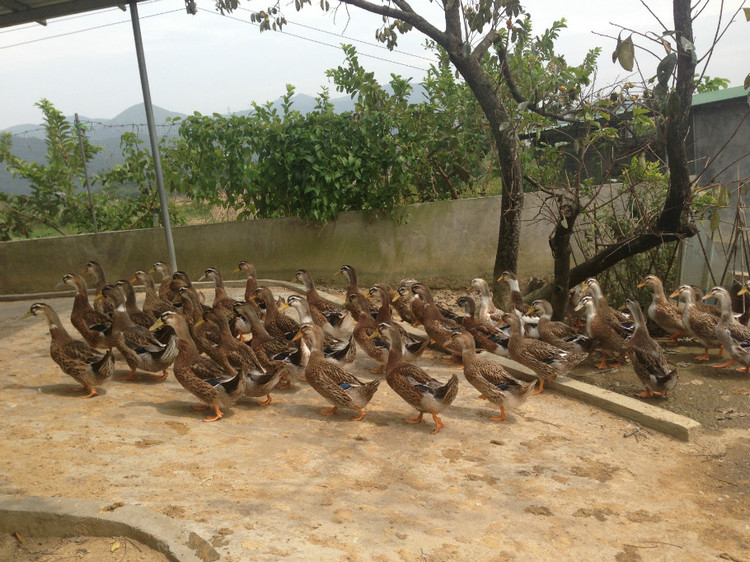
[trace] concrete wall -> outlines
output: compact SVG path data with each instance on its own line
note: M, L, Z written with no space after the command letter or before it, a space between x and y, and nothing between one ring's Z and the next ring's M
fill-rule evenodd
M174 237L178 266L196 280L207 267L216 267L229 279L241 279L242 275L232 272L242 259L255 263L259 278L291 280L296 270L302 268L310 270L317 283L344 285L344 279L336 274L342 264L354 265L363 287L378 281L393 282L405 277L414 277L436 286L465 287L475 277L491 278L497 244L500 212L500 197L482 198L413 205L399 210L393 219L391 215L369 218L360 213L343 213L338 220L323 227L292 218L240 221L209 225L174 227ZM164 233L160 228L0 243L0 295L15 295L52 291L65 273L82 271L86 262L93 259L101 263L110 281L131 277L137 269L148 270L156 260L168 261ZM547 241L554 227L538 213L539 198L528 193L524 214L518 276L550 276L554 268Z
M735 238L734 227L735 217L739 210L744 223L748 224L747 209L750 205L750 192L741 185L750 179L750 157L747 152L750 145L750 119L745 119L748 108L747 97L740 87L740 96L692 107L692 121L688 145L693 161L693 171L700 186L723 184L729 188L730 194L729 206L720 211L721 223L717 231L712 232L708 221L699 222L699 235L686 240L682 247L680 283L694 284L707 288L719 284L730 285L735 281L744 281L748 277L741 274L748 269L743 247L733 252L731 243ZM726 269L726 276L721 276Z

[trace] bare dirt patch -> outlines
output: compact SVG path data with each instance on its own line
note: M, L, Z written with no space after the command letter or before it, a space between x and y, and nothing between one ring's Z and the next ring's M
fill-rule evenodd
M239 404L216 423L202 423L204 413L192 411L193 398L171 377L157 384L141 373L134 382L112 380L95 399L83 400L49 357L47 328L37 319L18 320L31 303L0 303L0 351L3 422L0 426L0 494L93 499L137 505L170 517L209 541L226 560L529 560L669 560L750 559L750 465L750 435L740 416L706 431L695 443L682 443L644 429L631 437L632 423L549 391L533 397L504 422L489 422L493 411L463 379L456 404L442 415L446 428L431 436L432 424L406 425L401 419L414 414L383 382L362 422L350 422L353 412L341 411L331 418L317 415L324 401L302 382L275 394L268 408L251 401ZM691 410L683 388L701 387L708 397L717 387L689 383L686 371L667 404ZM453 371L437 361L439 354L431 350L417 363L444 380ZM361 355L349 370L367 379L373 363ZM66 322L72 299L50 299ZM625 367L618 375L638 390L636 376ZM746 408L749 396L726 392Z
M0 536L0 560L7 562L49 562L67 560L81 560L91 562L167 562L167 558L163 555L140 543L125 537L78 537L62 538L54 537L34 538L18 536Z

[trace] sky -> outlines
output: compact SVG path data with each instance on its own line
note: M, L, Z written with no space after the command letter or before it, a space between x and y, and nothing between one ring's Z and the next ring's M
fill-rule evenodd
M197 0L198 14L187 15L183 0L153 0L137 5L153 104L180 113L227 113L250 109L252 101L263 103L285 94L287 83L296 86L296 92L315 96L326 85L332 97L340 96L324 72L345 62L341 43L356 45L361 64L385 84L393 73L420 82L435 56L424 48L424 36L414 30L401 39L397 51L388 51L373 38L381 19L353 8L331 15L320 12L317 1L300 12L288 7L286 33L260 32L250 21L250 8L259 9L268 5L264 1L242 2L239 10L228 16L218 15L211 0ZM43 116L34 104L44 97L67 116L76 113L89 118L109 119L143 100L135 50L130 12L115 8L47 21L48 25L29 24L0 30L0 130L19 124L40 124ZM612 22L642 33L662 28L639 0L624 0L616 3L599 0L525 0L537 33L564 16L568 25L558 43L569 64L578 64L589 48L602 46L597 83L603 87L629 75L610 59L619 29ZM741 85L750 70L750 25L740 13L712 56L708 75L729 78L732 86ZM695 43L699 56L704 54L714 35L720 0L712 0L695 23ZM654 74L657 57L637 49L636 56L646 78ZM666 26L671 24L671 1L649 3ZM433 17L439 17L435 2L413 0L412 7L430 9ZM725 18L742 4L742 0L725 0Z

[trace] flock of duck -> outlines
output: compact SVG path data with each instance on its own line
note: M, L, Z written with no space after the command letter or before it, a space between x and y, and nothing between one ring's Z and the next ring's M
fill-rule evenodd
M405 278L396 291L382 282L361 293L354 268L345 264L339 271L349 279L343 309L320 296L308 271L300 269L294 278L305 286L305 295L292 294L285 300L276 298L268 287L258 287L254 265L243 260L236 269L248 276L243 301L229 297L218 269L208 267L201 278L213 281L216 293L210 307L183 271L172 272L164 262L156 262L149 271L138 270L131 279L108 284L101 264L90 260L81 274L67 273L60 282L76 289L70 320L84 340L74 339L65 329L53 307L34 302L26 316L44 316L49 323L51 358L88 393L83 398L96 397L97 387L114 375L115 348L130 370L128 381L141 369L163 381L170 365L178 382L201 402L194 409L212 410L204 422L218 421L225 411L244 397L262 398L261 405L270 404L272 390L289 386L292 378L305 381L332 406L319 412L331 416L341 407L358 412L354 420L362 420L382 378L364 382L346 369L359 349L379 365L370 372L383 377L396 394L419 413L407 423L420 423L425 413L432 416L437 434L444 425L439 414L451 405L458 393L458 376L440 382L413 362L431 342L449 354L446 361L462 361L465 380L481 393L480 397L499 407L500 413L493 421L506 419L505 408L519 406L533 393L543 392L545 382L569 372L597 349L603 357L597 368L618 366L627 356L645 389L637 397L667 396L679 379L659 344L649 334L645 317L637 300L626 300L629 316L609 306L596 279L588 279L571 294L576 318L585 317L580 334L570 323L553 321L551 303L541 299L525 305L514 273L506 272L497 280L509 283L511 294L507 312L495 308L487 281L477 277L457 303L463 314L438 306L426 284ZM684 299L684 309L669 302L659 277L648 275L638 287L648 287L654 292L647 316L671 337L668 343L676 346L679 336L693 336L706 350L697 360L708 359L710 347L725 348L732 358L722 368L737 362L746 373L750 367L750 328L735 317L729 292L720 286L697 298L694 287L683 285L670 296ZM482 357L480 350L507 357L531 369L540 381L524 382L510 375L499 362ZM96 278L97 296L90 303L85 275ZM422 325L429 339L417 337L402 324ZM142 308L137 305L133 284L144 284L145 292ZM283 311L289 307L297 311L298 321ZM155 272L163 276L158 288L152 276ZM720 307L703 303L715 297ZM394 310L403 323L393 321Z

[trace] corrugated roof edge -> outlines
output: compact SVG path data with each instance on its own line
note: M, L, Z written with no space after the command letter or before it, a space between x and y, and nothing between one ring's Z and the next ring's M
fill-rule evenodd
M692 106L695 106L729 100L737 98L748 96L748 90L741 86L740 86L720 90L692 95Z

